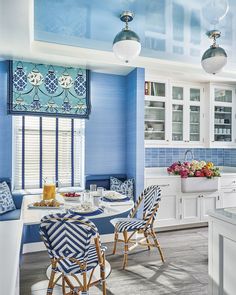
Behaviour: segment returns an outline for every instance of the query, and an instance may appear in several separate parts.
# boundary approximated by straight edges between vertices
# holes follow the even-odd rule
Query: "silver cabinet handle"
[[[169,184],[165,184],[161,185],[157,185],[160,187],[167,187],[171,185]]]
[[[236,189],[232,189],[232,192],[236,192]]]

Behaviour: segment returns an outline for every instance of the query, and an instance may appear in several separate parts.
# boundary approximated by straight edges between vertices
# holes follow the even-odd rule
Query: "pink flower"
[[[197,170],[196,172],[195,170],[195,176],[197,177],[201,177],[202,174],[201,171]]]

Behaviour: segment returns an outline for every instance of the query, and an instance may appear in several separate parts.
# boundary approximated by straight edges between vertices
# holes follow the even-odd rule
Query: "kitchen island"
[[[236,206],[231,208],[227,208],[217,209],[213,211],[209,212],[209,253],[209,295],[236,295],[236,277],[235,273],[236,259]]]

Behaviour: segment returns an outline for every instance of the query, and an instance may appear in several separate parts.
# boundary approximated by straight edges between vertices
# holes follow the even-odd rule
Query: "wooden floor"
[[[151,251],[145,250],[139,248],[129,254],[129,264],[126,271],[121,269],[122,261],[122,252],[119,247],[116,255],[111,255],[112,244],[108,244],[107,259],[110,263],[112,267],[112,272],[107,281],[107,295],[155,295],[165,295],[169,294],[176,295],[202,295],[207,294],[207,286],[208,282],[207,267],[208,262],[207,257],[207,228],[194,229],[159,233],[159,240],[164,252],[166,259],[166,264],[162,264],[158,253],[156,249],[152,249]],[[49,264],[49,260],[46,251],[24,255],[21,270],[21,295],[39,295],[46,294],[45,288],[47,281],[45,273],[46,268]],[[93,287],[90,291],[91,295],[103,294],[97,287]],[[54,294],[57,295],[61,294],[60,289],[56,289]]]

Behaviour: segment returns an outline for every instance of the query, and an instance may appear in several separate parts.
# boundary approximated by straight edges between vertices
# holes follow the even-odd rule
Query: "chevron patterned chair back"
[[[161,190],[159,186],[155,185],[145,188],[144,190],[138,198],[134,206],[131,210],[127,218],[116,218],[111,220],[111,222],[115,228],[114,237],[114,246],[113,255],[116,251],[117,242],[124,242],[124,253],[123,268],[127,267],[128,257],[128,252],[135,248],[138,245],[147,246],[150,251],[150,247],[157,247],[161,257],[162,262],[164,262],[164,256],[159,243],[155,232],[153,228],[153,225],[156,218],[159,206],[161,199]],[[139,241],[132,239],[135,233],[140,233],[144,234],[144,238]],[[142,208],[142,219],[136,218],[135,217],[141,206]],[[123,240],[119,238],[119,233],[123,233]],[[153,243],[149,242],[149,237],[152,237]],[[129,248],[129,243],[134,244]],[[130,236],[127,235],[131,232]]]
[[[76,214],[62,213],[64,214],[54,214],[43,217],[40,226],[40,233],[48,252],[51,262],[52,268],[47,295],[52,294],[55,285],[59,278],[55,279],[56,272],[62,280],[63,294],[66,294],[66,288],[70,287],[72,294],[89,294],[88,291],[91,284],[102,282],[103,284],[103,294],[106,294],[105,275],[105,258],[104,249],[101,245],[98,231],[95,225],[89,220]],[[96,282],[92,282],[92,277],[94,269],[96,268],[99,263],[101,278]],[[74,277],[78,283],[78,286],[73,286],[70,280],[70,276]],[[91,271],[90,279],[87,281],[87,272]],[[92,238],[94,238],[94,244],[92,244]]]

